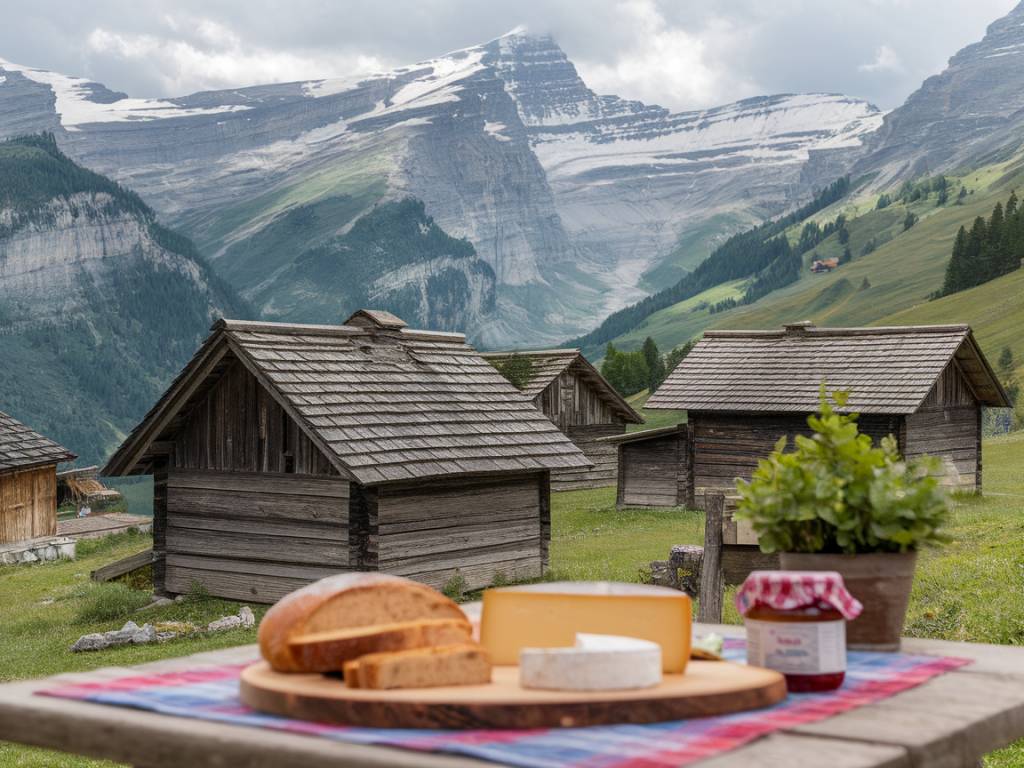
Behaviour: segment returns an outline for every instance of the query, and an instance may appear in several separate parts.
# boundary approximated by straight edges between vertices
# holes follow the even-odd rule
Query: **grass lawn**
[[[235,630],[213,637],[174,641],[162,645],[130,647],[88,654],[71,654],[67,648],[80,634],[119,627],[126,619],[207,621],[237,611],[237,604],[196,595],[179,604],[137,616],[129,612],[135,596],[129,590],[105,589],[89,583],[88,572],[95,567],[144,548],[149,542],[144,534],[131,534],[80,544],[78,561],[0,569],[0,681],[106,666],[130,664],[254,641],[255,631]],[[1024,433],[986,441],[984,456],[985,497],[958,497],[948,531],[953,541],[945,548],[921,554],[906,631],[910,635],[954,640],[1024,645]],[[700,514],[680,509],[657,510],[615,509],[613,488],[554,494],[552,504],[551,577],[561,579],[606,579],[637,581],[651,559],[665,559],[672,544],[703,542],[703,519]],[[93,768],[112,764],[0,744],[0,768]],[[988,768],[1024,767],[1023,741],[986,758]],[[739,621],[730,608],[725,620]],[[89,617],[112,616],[106,620]]]

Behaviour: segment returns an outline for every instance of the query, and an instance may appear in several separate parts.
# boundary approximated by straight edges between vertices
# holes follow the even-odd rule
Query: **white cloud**
[[[654,0],[626,0],[617,4],[616,12],[617,22],[628,30],[629,43],[613,52],[607,61],[580,59],[577,63],[582,77],[596,92],[619,95],[676,108],[714,105],[721,102],[721,95],[726,92],[735,97],[757,94],[759,90],[755,83],[734,73],[720,62],[728,57],[729,50],[742,43],[746,33],[726,18],[712,17],[692,31],[669,23]]]
[[[889,46],[883,44],[876,49],[875,58],[872,62],[862,64],[858,66],[858,71],[871,73],[876,72],[891,72],[900,73],[905,69],[901,57]]]
[[[198,91],[277,82],[285,82],[368,74],[386,69],[388,64],[376,56],[355,52],[312,52],[277,50],[247,43],[231,29],[211,19],[164,16],[162,20],[163,32],[144,34],[124,34],[102,27],[95,27],[87,37],[87,50],[94,56],[115,58],[150,70],[164,93],[181,94]]]

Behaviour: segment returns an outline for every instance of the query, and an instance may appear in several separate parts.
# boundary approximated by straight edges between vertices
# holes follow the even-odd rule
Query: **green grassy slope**
[[[939,324],[953,321],[970,323],[979,342],[988,356],[994,360],[1004,347],[1010,347],[1020,368],[1024,368],[1024,268],[1017,271],[971,289],[953,294],[937,300],[916,305],[881,318],[875,323],[880,325],[913,324]]]
[[[930,302],[929,297],[941,286],[956,230],[962,225],[969,226],[976,216],[988,216],[996,202],[1005,202],[1011,190],[1024,185],[1021,156],[949,180],[954,191],[963,183],[971,192],[961,205],[936,206],[934,195],[907,206],[897,203],[883,210],[874,210],[875,193],[842,200],[812,217],[820,223],[831,221],[840,213],[847,215],[853,261],[828,274],[812,274],[808,268],[813,257],[838,257],[843,249],[834,233],[804,257],[805,267],[799,280],[752,303],[712,315],[706,305],[743,291],[743,281],[723,284],[651,315],[638,327],[614,339],[619,348],[634,349],[650,334],[663,350],[688,341],[709,328],[773,328],[795,320],[811,320],[823,326],[970,322],[987,353],[996,356],[1003,346],[1010,345],[1020,360],[1024,354],[1024,334],[1013,330],[1024,328],[1024,274],[1018,272],[966,292]],[[920,217],[916,225],[904,232],[902,223],[908,209]],[[794,243],[802,224],[797,224],[786,231]],[[861,256],[869,240],[876,244],[876,250]]]

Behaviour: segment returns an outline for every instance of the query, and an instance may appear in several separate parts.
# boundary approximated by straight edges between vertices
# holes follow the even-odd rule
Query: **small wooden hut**
[[[68,469],[57,473],[57,505],[74,504],[77,508],[84,505],[90,507],[94,513],[97,509],[108,508],[122,499],[122,494],[103,485],[98,476],[99,466],[92,466]]]
[[[57,529],[57,516],[56,467],[58,463],[75,459],[75,455],[55,442],[37,433],[7,414],[0,412],[0,545],[56,535]]]
[[[687,460],[688,436],[685,423],[667,427],[631,432],[603,438],[602,442],[612,447],[617,452],[617,507],[666,507],[686,505],[691,500],[687,472],[682,471]]]
[[[560,470],[552,473],[552,490],[572,490],[610,485],[616,482],[617,467],[615,447],[600,438],[624,434],[628,424],[642,423],[643,419],[577,349],[555,349],[551,350],[484,353],[484,357],[500,370],[512,360],[525,361],[526,382],[519,382],[522,392],[592,461],[593,467]]]
[[[645,405],[652,409],[687,409],[687,449],[681,466],[692,504],[708,491],[732,493],[736,477],[749,478],[759,459],[770,453],[779,437],[809,433],[806,417],[818,408],[820,384],[851,393],[847,411],[859,413],[859,428],[877,440],[893,434],[903,455],[909,458],[927,454],[942,459],[945,483],[955,488],[980,491],[982,486],[981,407],[1008,407],[1009,400],[967,325],[846,328],[819,328],[806,322],[790,324],[777,331],[708,331]]]
[[[181,594],[197,581],[215,596],[269,602],[312,580],[341,571],[378,570],[410,577],[441,588],[458,573],[467,589],[486,587],[500,575],[510,579],[539,577],[546,565],[550,533],[549,472],[587,466],[587,458],[457,334],[410,330],[391,313],[360,310],[342,325],[300,325],[222,320],[174,382],[109,461],[102,475],[150,474],[154,475],[154,582],[158,591]]]

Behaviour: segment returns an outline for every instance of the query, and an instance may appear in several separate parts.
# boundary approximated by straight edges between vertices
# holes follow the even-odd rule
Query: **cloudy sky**
[[[896,106],[929,75],[940,71],[955,50],[981,37],[988,23],[1009,11],[1017,0],[469,0],[179,0],[96,0],[72,4],[62,0],[0,0],[0,59],[90,78],[135,96],[183,95],[197,90],[365,73],[413,62],[491,39],[517,26],[553,34],[593,89],[681,109],[710,106],[758,94],[799,91],[839,92],[865,98],[886,109]]]

